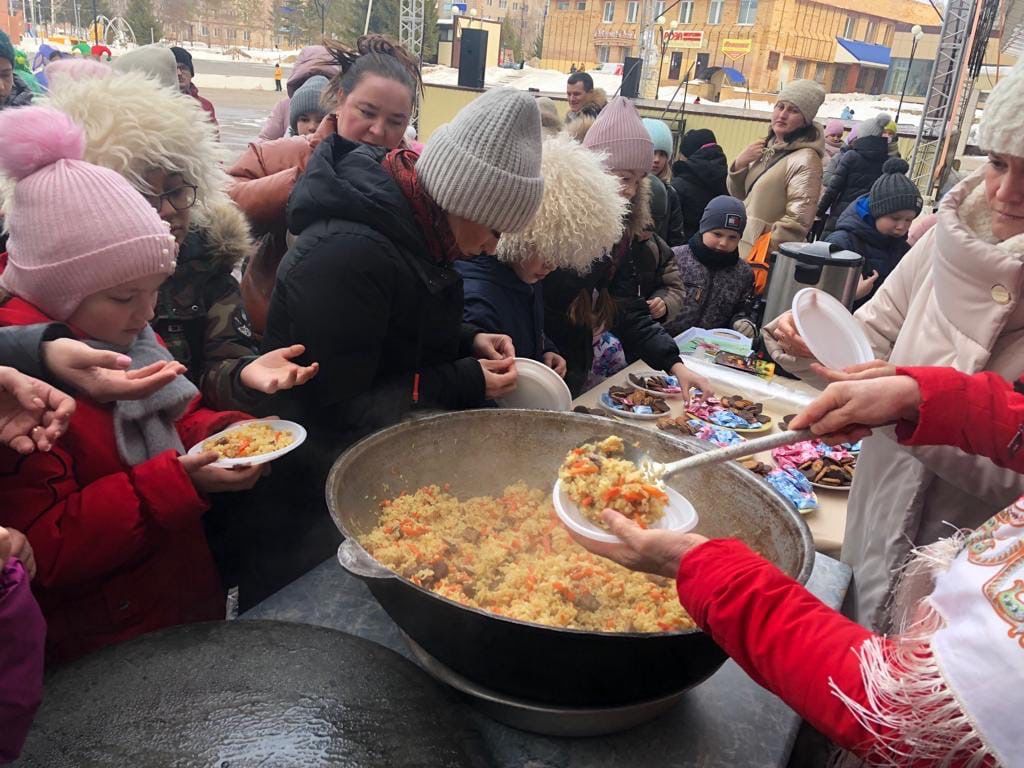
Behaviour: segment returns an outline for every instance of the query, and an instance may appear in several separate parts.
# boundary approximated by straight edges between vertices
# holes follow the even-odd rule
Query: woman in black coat
[[[827,238],[836,228],[837,221],[850,204],[870,191],[872,184],[883,174],[883,166],[889,158],[889,141],[881,135],[884,129],[891,119],[887,113],[881,113],[874,118],[861,122],[858,127],[858,138],[839,157],[834,172],[829,178],[818,207],[816,218],[825,220],[821,239]]]
[[[707,129],[696,129],[685,133],[680,148],[681,158],[672,165],[673,177],[671,183],[676,192],[682,208],[683,220],[683,243],[688,242],[691,237],[698,232],[701,218],[708,203],[716,197],[727,194],[728,163],[725,153],[717,143],[714,133]]]

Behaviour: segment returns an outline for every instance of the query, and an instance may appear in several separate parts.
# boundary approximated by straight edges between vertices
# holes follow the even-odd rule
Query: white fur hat
[[[551,266],[586,272],[592,263],[620,238],[628,203],[619,195],[619,181],[604,169],[602,155],[587,149],[564,133],[543,140],[540,172],[544,180],[544,191],[539,211],[525,230],[512,234],[503,234],[498,244],[497,257],[503,262],[518,262],[539,255]]]
[[[990,94],[985,104],[979,132],[979,144],[982,149],[1024,158],[1024,121],[1020,118],[1024,108],[1024,60],[1021,60],[997,85]]]

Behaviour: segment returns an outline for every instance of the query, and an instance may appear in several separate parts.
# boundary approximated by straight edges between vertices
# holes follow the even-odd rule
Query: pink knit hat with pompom
[[[0,173],[15,181],[14,191],[5,208],[8,233],[8,264],[0,279],[0,285],[59,321],[66,321],[87,296],[156,273],[172,274],[175,268],[176,242],[154,208],[117,172],[84,162],[85,132],[64,113],[50,107],[27,107],[0,111]]]

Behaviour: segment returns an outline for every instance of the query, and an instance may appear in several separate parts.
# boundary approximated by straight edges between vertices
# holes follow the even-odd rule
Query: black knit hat
[[[747,216],[744,204],[737,199],[727,195],[714,197],[706,206],[699,224],[699,233],[703,234],[716,229],[730,230],[742,235],[745,229],[747,221]]]
[[[189,70],[193,78],[195,74],[192,57],[192,56],[188,51],[183,48],[176,46],[172,46],[170,49],[173,54],[177,64],[186,66]]]
[[[900,158],[890,158],[883,166],[883,173],[872,185],[869,195],[869,209],[872,216],[876,219],[899,211],[912,210],[919,214],[923,207],[923,200],[916,186],[906,175],[910,165]]]
[[[702,147],[708,144],[716,144],[717,140],[715,134],[709,129],[695,129],[687,132],[682,139],[679,151],[683,156],[688,157],[694,154]]]

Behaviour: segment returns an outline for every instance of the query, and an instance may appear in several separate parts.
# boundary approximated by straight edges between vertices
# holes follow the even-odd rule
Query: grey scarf
[[[169,449],[184,453],[184,447],[174,425],[199,392],[185,376],[180,376],[148,397],[137,400],[120,400],[115,402],[113,410],[114,428],[119,455],[125,463],[135,466]],[[127,350],[93,340],[87,343],[94,348],[123,352],[131,357],[131,369],[139,369],[156,362],[173,360],[171,354],[160,345],[153,330],[147,326]]]

